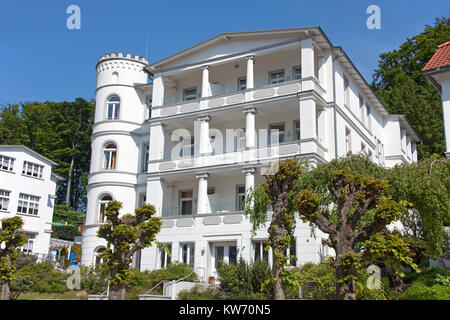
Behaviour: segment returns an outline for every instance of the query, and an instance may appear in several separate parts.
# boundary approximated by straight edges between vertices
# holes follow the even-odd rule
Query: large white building
[[[314,166],[351,153],[365,152],[379,165],[388,167],[417,160],[416,143],[419,139],[404,116],[390,114],[341,48],[333,46],[319,27],[224,33],[149,65],[145,58],[121,53],[105,54],[97,63],[96,111],[92,137],[92,158],[88,186],[87,217],[83,235],[82,264],[89,265],[99,261],[98,253],[106,244],[95,235],[104,218],[104,206],[110,199],[123,201],[123,213],[131,212],[145,202],[153,204],[164,223],[157,238],[171,249],[170,257],[155,247],[145,249],[135,258],[135,266],[145,269],[161,268],[171,261],[191,262],[202,279],[217,275],[215,268],[218,258],[232,263],[241,256],[248,261],[262,258],[271,262],[271,251],[262,250],[268,235],[264,229],[251,238],[251,225],[241,209],[246,190],[263,181],[262,170],[275,161],[287,158],[308,158]],[[326,235],[317,230],[313,236],[308,225],[297,219],[294,242],[289,250],[297,256],[297,266],[309,261],[319,262],[329,253],[325,243]],[[147,83],[148,74],[153,80]]]
[[[19,249],[25,253],[37,255],[39,259],[44,257],[49,254],[49,246],[52,229],[52,222],[54,206],[56,195],[56,186],[58,181],[63,179],[52,172],[52,168],[58,164],[25,146],[21,145],[0,145],[0,220],[6,218],[16,216],[20,216],[24,222],[23,231],[28,238],[28,242]]]

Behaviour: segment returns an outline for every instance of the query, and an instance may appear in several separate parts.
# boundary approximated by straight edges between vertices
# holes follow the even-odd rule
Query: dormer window
[[[115,120],[119,119],[120,103],[120,98],[117,96],[112,96],[108,99],[107,106],[107,119],[110,120]]]

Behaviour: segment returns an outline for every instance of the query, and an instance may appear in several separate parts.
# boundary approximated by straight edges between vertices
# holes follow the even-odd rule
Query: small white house
[[[58,164],[23,145],[0,145],[0,220],[8,217],[19,216],[23,219],[24,223],[23,230],[29,239],[27,243],[22,246],[21,251],[30,254],[36,255],[40,258],[44,258],[49,252],[49,246],[52,229],[52,220],[54,207],[56,187],[58,181],[63,179],[51,171],[52,167]]]

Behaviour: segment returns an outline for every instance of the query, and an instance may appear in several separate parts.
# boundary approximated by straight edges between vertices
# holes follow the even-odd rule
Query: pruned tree
[[[154,206],[149,204],[145,204],[140,208],[135,208],[135,214],[126,214],[119,218],[119,212],[122,207],[122,203],[117,201],[110,201],[106,207],[105,211],[108,221],[99,228],[97,235],[107,241],[107,248],[100,255],[109,268],[110,278],[110,300],[124,300],[126,292],[127,284],[130,274],[130,267],[133,257],[136,252],[152,245],[156,238],[156,234],[159,233],[162,223],[160,217],[153,217],[156,212]]]
[[[302,171],[302,164],[293,159],[289,159],[279,162],[278,171],[272,175],[264,175],[265,181],[257,186],[254,190],[250,190],[246,196],[244,208],[246,216],[250,216],[250,220],[253,226],[253,234],[266,223],[266,215],[270,205],[273,211],[270,225],[268,229],[269,236],[268,243],[272,249],[273,254],[274,300],[285,300],[285,290],[282,278],[282,274],[287,261],[290,257],[285,256],[287,249],[292,242],[292,238],[295,226],[295,221],[294,214],[291,209],[288,202],[289,198],[289,194],[296,182],[299,175]]]
[[[397,236],[390,234],[386,236],[382,233],[387,225],[399,219],[402,213],[402,204],[392,200],[388,194],[389,184],[383,177],[386,173],[385,169],[379,167],[366,157],[358,155],[350,155],[345,158],[336,159],[327,164],[305,173],[300,176],[292,197],[294,208],[299,211],[301,217],[329,235],[328,245],[334,249],[336,254],[335,264],[337,280],[336,293],[338,299],[356,299],[356,280],[359,273],[375,259],[383,259],[386,265],[394,269],[397,275],[402,275],[401,268],[408,265],[417,270],[417,266],[413,262],[411,258],[407,256],[408,248],[405,242]]]
[[[0,278],[2,285],[2,289],[1,300],[10,300],[10,283],[14,278],[16,271],[16,262],[20,252],[15,249],[20,248],[28,239],[25,235],[17,232],[23,227],[23,221],[21,217],[14,216],[16,217],[6,218],[1,220],[0,241]]]

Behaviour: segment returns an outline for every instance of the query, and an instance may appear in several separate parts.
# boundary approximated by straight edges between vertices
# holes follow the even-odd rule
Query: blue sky
[[[28,101],[55,101],[72,100],[78,97],[93,99],[96,81],[95,65],[99,57],[107,52],[120,51],[144,55],[148,36],[148,60],[155,61],[223,32],[315,26],[321,26],[332,43],[343,48],[369,83],[380,53],[396,49],[405,39],[421,32],[426,24],[433,24],[435,17],[450,16],[450,2],[446,0],[368,0],[271,0],[186,1],[162,0],[155,1],[117,0],[2,0],[0,6],[0,104]],[[67,6],[77,4],[81,10],[81,30],[70,30],[66,28]],[[367,7],[374,4],[381,8],[381,30],[370,30],[366,27]]]

